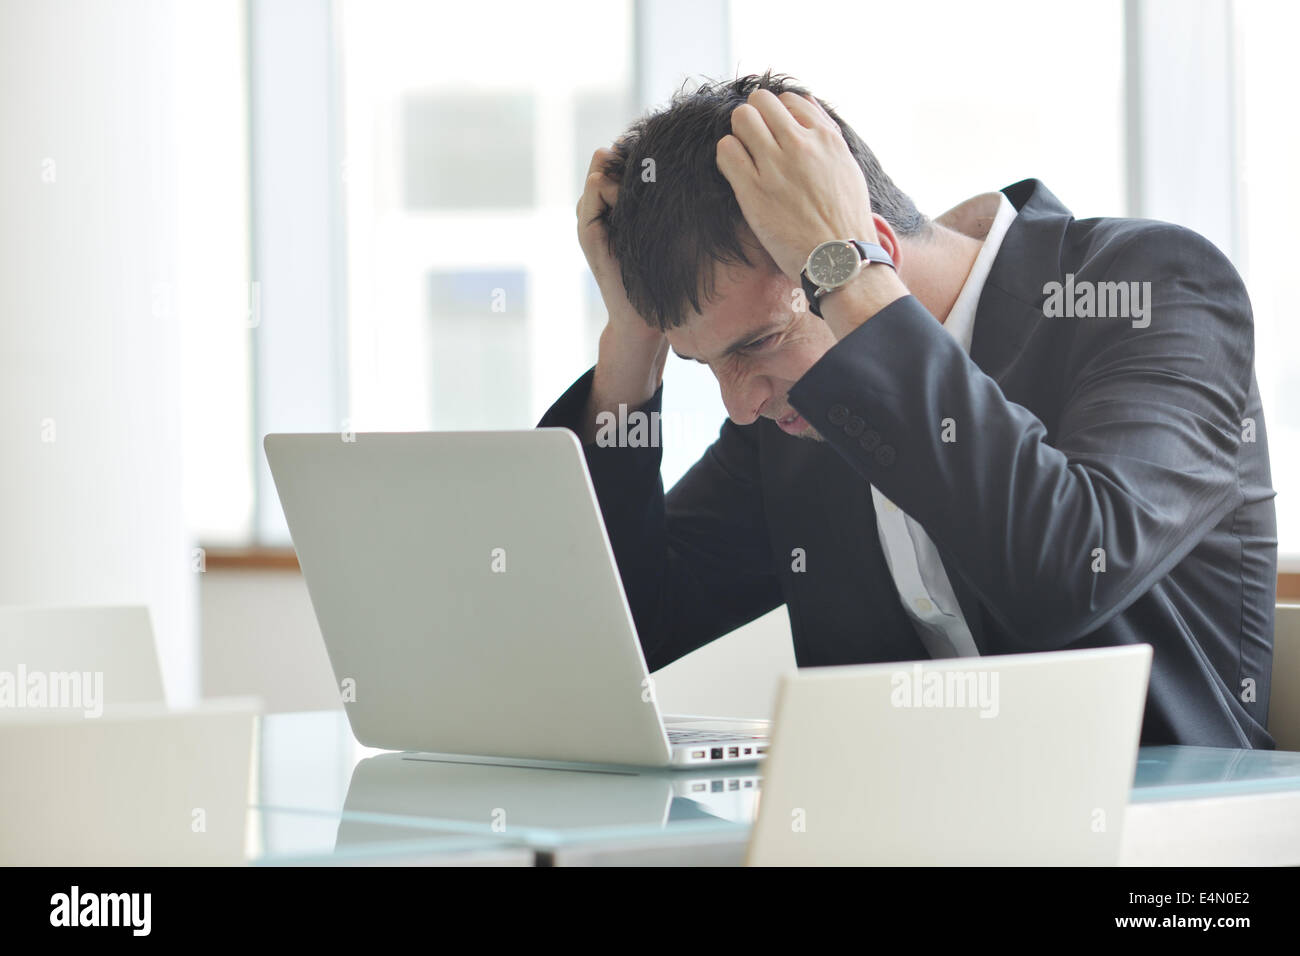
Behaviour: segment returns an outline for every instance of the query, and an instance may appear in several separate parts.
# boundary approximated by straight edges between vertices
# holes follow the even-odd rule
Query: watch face
[[[860,260],[858,252],[850,243],[839,241],[830,241],[822,244],[815,249],[809,259],[807,270],[810,279],[817,285],[824,288],[834,287],[845,282],[855,274]]]

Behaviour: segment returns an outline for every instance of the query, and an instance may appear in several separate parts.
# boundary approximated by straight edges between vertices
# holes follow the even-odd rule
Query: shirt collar
[[[944,328],[953,336],[961,347],[969,354],[975,317],[982,290],[1007,231],[1017,215],[1017,210],[1004,193],[994,192],[973,197],[938,217],[937,223],[983,241],[981,248],[944,324]]]

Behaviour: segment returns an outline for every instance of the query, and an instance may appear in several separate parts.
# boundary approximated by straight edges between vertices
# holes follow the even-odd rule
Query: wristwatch
[[[818,302],[821,297],[839,288],[858,275],[865,266],[871,263],[881,263],[895,269],[895,264],[885,249],[877,244],[854,239],[824,241],[811,252],[801,273],[802,286],[810,309],[817,317],[822,317]]]

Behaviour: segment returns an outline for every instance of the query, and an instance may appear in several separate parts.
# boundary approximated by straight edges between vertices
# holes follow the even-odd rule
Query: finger
[[[603,147],[595,149],[587,173],[588,177],[593,173],[599,172],[603,173],[604,167],[609,160],[615,158],[616,155],[612,149]]]
[[[716,149],[716,160],[718,167],[734,190],[740,182],[747,180],[756,174],[756,169],[749,153],[741,141],[735,135],[726,135],[719,140]]]
[[[619,155],[615,150],[607,148],[598,148],[594,153],[588,172],[588,179],[596,175],[600,183],[602,194],[606,196],[612,205],[613,200],[610,196],[616,197],[619,185],[619,180],[613,177],[608,171],[610,167],[618,163]]]
[[[811,96],[802,97],[812,108],[820,118],[823,124],[840,132],[839,123],[833,118],[819,100]]]
[[[576,207],[576,214],[584,225],[589,223],[613,207],[617,201],[619,185],[599,170],[589,174],[585,183],[583,192]]]
[[[799,124],[805,128],[812,129],[823,123],[825,114],[818,110],[813,102],[801,95],[789,91],[780,95],[779,100]]]
[[[744,148],[755,163],[762,157],[778,152],[780,148],[762,114],[752,104],[742,104],[731,113],[732,134]]]
[[[614,150],[602,147],[595,150],[589,165],[583,191],[577,204],[576,211],[581,218],[586,213],[584,221],[589,220],[604,211],[605,207],[612,207],[617,199],[619,188],[618,182],[610,177],[605,171],[609,163],[617,158],[617,154]]]
[[[748,103],[760,113],[775,142],[784,147],[792,142],[801,134],[800,125],[785,104],[769,90],[760,89],[755,91],[748,97]]]

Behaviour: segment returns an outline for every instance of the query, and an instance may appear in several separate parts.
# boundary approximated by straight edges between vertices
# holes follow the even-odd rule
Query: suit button
[[[892,445],[883,444],[876,449],[874,455],[875,461],[880,465],[884,467],[892,466],[896,458],[896,452]]]
[[[853,416],[844,424],[843,429],[844,433],[849,437],[856,437],[861,434],[866,424],[864,420],[857,416]]]
[[[850,412],[848,408],[842,405],[833,405],[828,412],[828,420],[835,425],[842,425],[850,418]]]
[[[868,429],[864,432],[859,439],[859,444],[862,449],[868,452],[872,451],[880,444],[881,436],[877,431]]]

